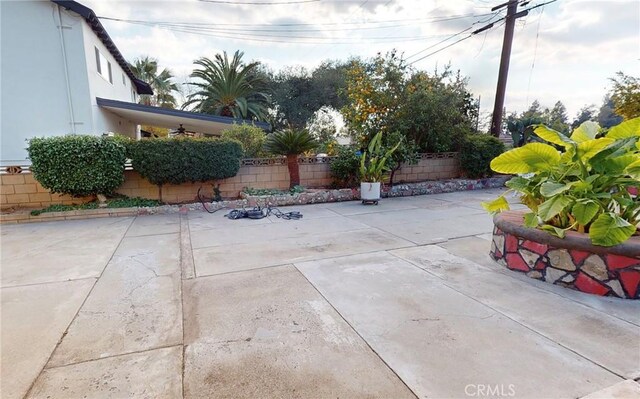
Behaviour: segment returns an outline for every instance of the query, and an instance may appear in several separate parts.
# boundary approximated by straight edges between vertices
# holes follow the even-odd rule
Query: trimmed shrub
[[[463,140],[460,150],[460,160],[462,169],[469,178],[481,178],[493,175],[493,173],[490,167],[491,160],[505,151],[505,145],[497,138],[487,134],[470,134]]]
[[[161,186],[165,184],[179,184],[187,182],[204,182],[232,177],[236,175],[240,167],[240,162],[243,152],[240,142],[228,139],[170,138],[162,138],[137,141],[130,144],[128,148],[134,170],[138,171],[141,175],[152,183]]]
[[[74,196],[87,196],[101,194],[110,194],[124,182],[125,146],[120,142],[109,137],[104,137],[84,135],[65,136],[42,138],[34,138],[30,140],[27,150],[32,163],[31,170],[36,180],[44,187],[55,193],[68,194]]]
[[[356,187],[359,183],[359,178],[360,158],[355,148],[347,146],[340,146],[338,149],[336,158],[330,163],[330,174],[334,181],[334,185],[338,187]]]
[[[221,134],[223,139],[233,139],[239,141],[242,145],[244,152],[244,157],[249,158],[259,156],[263,149],[266,139],[266,135],[264,131],[254,125],[246,124],[234,124],[233,126],[227,129],[223,130]]]

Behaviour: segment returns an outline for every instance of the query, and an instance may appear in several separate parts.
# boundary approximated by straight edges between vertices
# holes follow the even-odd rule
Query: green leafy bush
[[[71,135],[66,136],[43,138],[34,138],[29,141],[28,150],[29,157],[32,163],[31,170],[36,180],[44,187],[55,193],[68,194],[74,196],[87,196],[99,194],[110,194],[124,182],[125,145],[111,138],[85,135]]]
[[[234,124],[233,126],[222,131],[222,138],[231,139],[235,139],[241,143],[244,151],[244,157],[249,158],[259,156],[263,149],[266,139],[266,135],[264,131],[254,125],[244,124]]]
[[[567,230],[588,233],[593,245],[612,246],[624,242],[637,232],[637,227],[640,222],[640,202],[630,194],[630,188],[638,187],[640,179],[640,118],[636,118],[611,128],[604,137],[596,138],[600,133],[598,123],[585,122],[573,131],[570,137],[541,125],[535,128],[536,135],[552,145],[541,143],[530,143],[502,154],[491,162],[491,167],[495,172],[513,174],[526,174],[514,177],[506,183],[510,189],[520,193],[522,202],[532,210],[523,218],[527,227],[538,227],[562,238]],[[509,208],[507,201],[503,196],[482,205],[490,212],[498,212]],[[559,152],[554,145],[564,150]]]
[[[237,140],[223,139],[202,139],[188,138],[166,139],[162,138],[137,141],[129,145],[129,152],[134,170],[138,171],[141,175],[152,183],[161,186],[165,184],[179,184],[187,182],[204,182],[232,177],[236,175],[240,167],[240,162],[243,152],[241,144]]]
[[[338,187],[354,187],[359,184],[359,180],[358,176],[360,163],[360,158],[354,147],[342,146],[337,149],[337,155],[330,164],[330,174],[334,181],[334,185]]]
[[[498,139],[490,135],[480,134],[471,134],[466,137],[461,146],[460,151],[460,159],[461,167],[468,177],[473,178],[481,178],[493,175],[490,165],[491,160],[505,151],[505,145]]]
[[[387,149],[397,145],[397,149],[392,154],[388,165],[390,170],[389,177],[389,184],[391,187],[394,183],[394,178],[397,171],[404,165],[415,165],[420,161],[420,157],[417,144],[398,131],[393,131],[383,136],[383,147]]]
[[[389,163],[390,158],[402,142],[398,142],[394,147],[388,148],[384,148],[382,145],[382,132],[378,132],[370,142],[366,150],[360,158],[360,178],[362,182],[381,182],[385,174],[391,170]]]

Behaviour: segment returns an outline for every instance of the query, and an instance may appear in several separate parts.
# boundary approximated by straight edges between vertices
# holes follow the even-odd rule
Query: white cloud
[[[246,59],[257,59],[276,69],[297,64],[311,69],[325,59],[346,59],[352,56],[368,57],[396,48],[406,55],[410,55],[470,26],[483,17],[475,17],[436,22],[425,20],[460,15],[488,13],[495,2],[487,0],[368,0],[324,0],[320,2],[271,6],[251,6],[214,4],[195,0],[181,1],[113,1],[85,0],[85,4],[101,16],[138,20],[216,24],[208,36],[110,21],[102,21],[118,47],[129,60],[140,55],[150,55],[159,58],[161,65],[171,68],[183,81],[192,69],[192,60],[202,56],[212,56],[223,49],[232,54],[236,49],[244,50]],[[550,106],[558,100],[565,102],[571,117],[585,104],[599,104],[608,87],[608,79],[618,70],[638,74],[640,53],[640,2],[633,0],[559,0],[554,3],[530,12],[529,16],[518,21],[513,47],[505,107],[509,110],[524,110],[533,99]],[[482,97],[482,112],[490,111],[493,105],[503,31],[502,27],[478,35],[416,63],[416,67],[430,71],[449,62],[469,77],[471,90]],[[269,29],[272,23],[300,23],[313,24],[306,26],[290,26],[278,34],[287,43],[274,43],[226,37],[253,34],[269,34],[249,29]],[[401,19],[388,29],[347,30],[356,27],[372,27],[353,23]],[[374,37],[417,37],[430,36],[423,39],[369,40]],[[527,7],[539,4],[545,0],[532,0]],[[445,45],[424,51],[424,55]],[[484,26],[478,22],[472,29]]]

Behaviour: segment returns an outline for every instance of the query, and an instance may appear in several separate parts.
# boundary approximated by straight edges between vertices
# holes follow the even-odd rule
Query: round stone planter
[[[591,294],[632,299],[640,299],[640,237],[635,236],[623,244],[611,247],[592,246],[588,235],[575,232],[568,232],[565,238],[561,239],[541,230],[525,227],[523,223],[523,213],[510,211],[500,213],[494,217],[494,228],[491,255],[493,259],[512,270],[524,273],[529,277]]]

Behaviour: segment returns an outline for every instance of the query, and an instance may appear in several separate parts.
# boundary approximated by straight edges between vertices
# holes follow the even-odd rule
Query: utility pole
[[[517,8],[519,0],[511,0],[492,8],[491,11],[495,11],[506,6],[507,10],[505,21],[505,29],[501,57],[497,87],[490,131],[493,136],[497,137],[501,134],[502,118],[507,80],[515,24],[515,20],[520,17],[524,16],[528,14],[527,10],[517,13]]]

